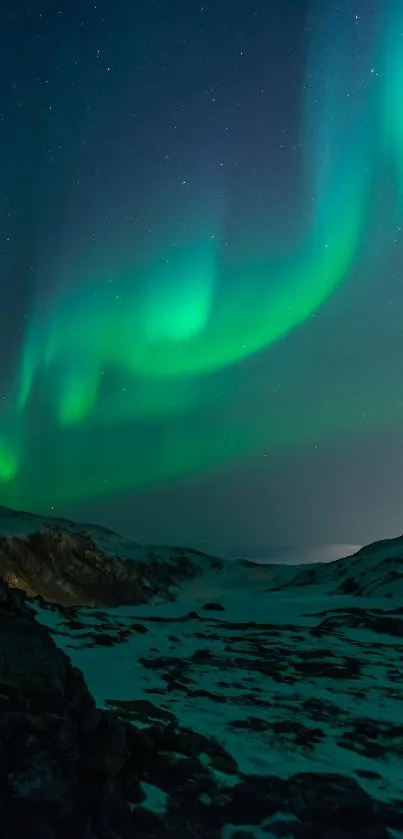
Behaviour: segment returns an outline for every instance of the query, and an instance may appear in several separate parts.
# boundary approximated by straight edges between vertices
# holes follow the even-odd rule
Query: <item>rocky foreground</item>
[[[403,839],[403,656],[402,539],[379,544],[335,564],[307,569],[257,567],[250,563],[220,564],[191,552],[174,577],[178,552],[161,551],[151,569],[169,567],[166,594],[156,598],[152,584],[145,600],[147,559],[142,561],[138,549],[101,530],[88,535],[106,558],[142,563],[143,596],[136,604],[117,607],[59,605],[0,584],[0,839],[71,839],[288,839]],[[17,539],[31,539],[31,534],[16,533]],[[51,537],[62,541],[66,529]],[[54,558],[47,560],[55,575]]]
[[[403,826],[402,802],[393,805],[374,801],[355,780],[334,772],[323,773],[297,772],[285,780],[275,774],[240,777],[236,762],[217,741],[180,726],[174,713],[161,710],[148,701],[110,702],[115,711],[98,710],[81,673],[55,644],[47,630],[37,621],[31,608],[42,608],[39,603],[29,604],[21,592],[0,585],[0,752],[1,770],[0,813],[1,835],[5,839],[71,839],[113,839],[134,837],[170,839],[221,837],[230,824],[232,839],[248,839],[256,834],[240,826],[246,823],[263,824],[262,835],[328,839],[335,837],[381,839],[389,837],[388,825]],[[308,749],[324,736],[319,721],[332,716],[333,709],[317,699],[318,726],[310,729],[294,718],[285,723],[265,724],[256,703],[249,724],[262,734],[261,747],[265,746],[264,733],[270,730],[274,737],[289,736],[290,742]],[[349,749],[356,743],[371,754],[383,749],[379,733],[393,746],[393,737],[401,739],[401,731],[376,732],[368,723],[351,734]],[[183,670],[177,676],[185,685],[188,680]],[[143,723],[144,728],[131,725],[129,719]],[[147,797],[155,800],[147,807]]]

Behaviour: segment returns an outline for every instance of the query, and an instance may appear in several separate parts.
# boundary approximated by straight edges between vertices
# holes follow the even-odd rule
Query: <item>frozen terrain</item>
[[[143,800],[132,800],[140,837],[171,836],[170,825],[180,839],[180,823],[193,825],[193,836],[242,837],[321,837],[399,837],[403,828],[403,690],[402,686],[403,632],[402,539],[365,548],[353,557],[330,564],[299,567],[261,566],[248,562],[228,562],[212,567],[201,558],[200,575],[171,587],[172,600],[118,608],[63,608],[36,600],[31,602],[37,616],[85,675],[89,687],[101,707],[112,709],[124,720],[155,741],[155,760],[142,778]],[[103,551],[126,560],[148,550],[126,542],[102,529],[92,528],[89,534]]]
[[[149,602],[112,608],[62,607],[37,598],[29,601],[39,621],[49,628],[56,642],[82,671],[97,703],[133,726],[134,743],[141,758],[141,797],[128,780],[125,794],[132,808],[136,837],[143,839],[274,839],[403,839],[403,538],[375,544],[337,562],[296,566],[257,565],[249,561],[223,562],[188,552],[197,572],[171,581],[166,596],[150,596]],[[101,528],[92,527],[87,531],[97,548],[112,558],[141,561],[146,569],[150,549],[132,544]],[[14,513],[21,538],[43,527],[63,532],[84,532],[68,522],[24,518]],[[152,548],[154,562],[171,565],[175,550]],[[11,521],[3,511],[8,537],[14,532]]]

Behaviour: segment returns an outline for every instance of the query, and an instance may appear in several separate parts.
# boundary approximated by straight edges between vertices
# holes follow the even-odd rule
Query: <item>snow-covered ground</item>
[[[196,751],[198,766],[204,774],[197,801],[207,820],[215,799],[229,789],[245,790],[235,794],[218,833],[196,834],[233,839],[242,837],[300,839],[360,839],[399,839],[403,834],[403,539],[379,543],[338,562],[287,567],[227,561],[221,569],[206,568],[201,576],[180,586],[175,602],[112,609],[80,609],[62,613],[56,606],[34,604],[38,619],[49,627],[56,641],[84,672],[88,685],[100,706],[113,709],[137,728],[169,731],[157,757],[165,772],[150,770],[141,810],[151,811],[158,822],[179,790],[172,785],[176,764]],[[92,531],[104,549],[126,557],[142,550],[111,534]],[[282,782],[281,790],[273,793],[273,784]]]

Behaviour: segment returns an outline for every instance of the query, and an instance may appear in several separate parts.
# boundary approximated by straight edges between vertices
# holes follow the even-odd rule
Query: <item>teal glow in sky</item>
[[[0,415],[0,480],[3,503],[49,511],[155,487],[255,459],[258,471],[295,454],[401,427],[400,351],[388,349],[375,386],[372,377],[395,326],[403,312],[400,284],[403,165],[401,3],[391,0],[380,11],[376,3],[289,2],[284,12],[267,9],[268,3],[237,3],[228,16],[208,5],[196,11],[167,9],[159,29],[147,7],[139,11],[121,0],[112,11],[105,1],[82,13],[76,1],[57,14],[22,13],[26,58],[10,67],[9,85],[3,94],[5,119],[13,128],[3,142],[4,241],[2,258],[4,310],[2,329],[13,331],[3,362],[4,408]],[[5,50],[18,38],[15,17],[5,12]]]

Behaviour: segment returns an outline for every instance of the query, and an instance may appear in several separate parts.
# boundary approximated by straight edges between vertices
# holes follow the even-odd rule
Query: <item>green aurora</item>
[[[333,25],[317,3],[301,116],[302,160],[307,197],[305,219],[293,246],[264,247],[257,253],[227,249],[221,225],[190,223],[185,240],[174,250],[162,247],[143,260],[124,252],[112,260],[101,253],[92,266],[62,253],[59,269],[68,279],[51,287],[45,309],[32,302],[10,400],[0,418],[0,475],[3,503],[39,509],[147,484],[205,469],[263,448],[270,453],[335,433],[334,402],[344,398],[338,386],[330,389],[319,410],[314,412],[302,393],[297,397],[298,419],[281,401],[262,416],[254,409],[248,422],[239,410],[237,376],[243,365],[257,365],[263,352],[269,364],[272,347],[310,319],[350,276],[367,252],[372,200],[380,173],[386,168],[397,172],[396,213],[400,210],[403,193],[403,63],[401,45],[403,14],[399,2],[389,2],[375,42],[383,44],[381,57],[374,46],[374,70],[362,86],[362,69],[345,60],[355,50],[346,27]],[[352,393],[343,427],[353,432],[363,408],[359,393]],[[205,431],[204,417],[214,415],[214,434]],[[265,380],[269,394],[274,387],[275,379],[269,372]],[[257,404],[260,396],[250,388],[248,399]],[[228,432],[228,410],[235,418]],[[267,240],[274,238],[268,226]],[[385,420],[380,407],[379,423]]]

